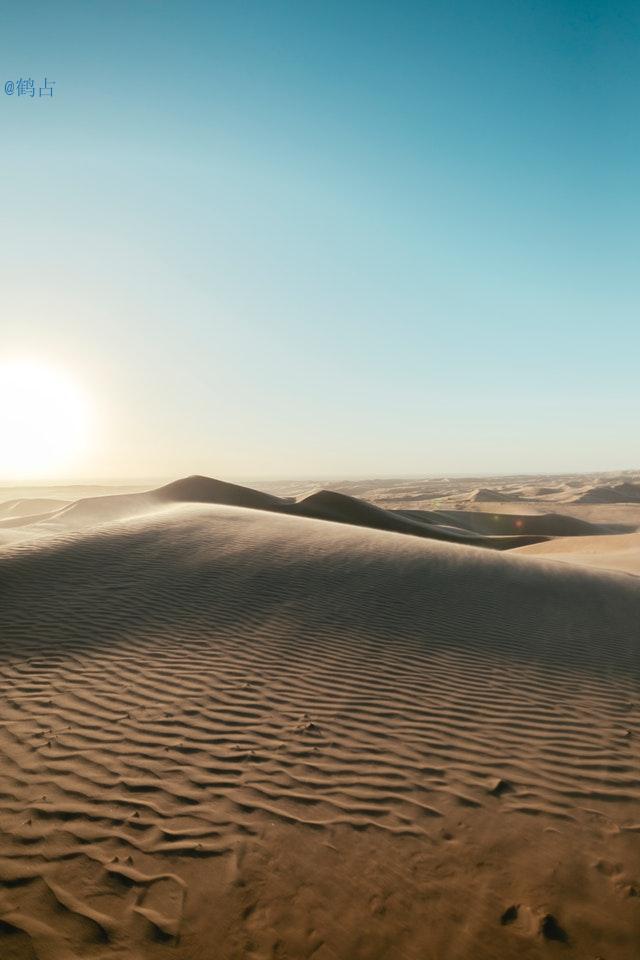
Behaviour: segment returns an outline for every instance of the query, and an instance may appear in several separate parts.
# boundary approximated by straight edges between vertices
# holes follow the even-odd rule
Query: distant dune
[[[563,517],[523,517],[549,530],[552,522],[584,534],[504,553],[461,544],[456,532],[482,538],[501,537],[515,517],[443,512],[414,517],[326,491],[295,501],[204,478],[190,478],[146,493],[82,500],[26,525],[27,536],[0,549],[0,879],[0,957],[15,960],[286,958],[322,960],[542,960],[551,957],[631,960],[640,934],[640,592],[636,577],[526,557],[526,551],[635,536],[598,534]],[[404,533],[378,529],[393,520]]]
[[[516,501],[521,498],[516,492],[499,490],[488,488],[479,488],[471,493],[468,498],[470,502],[511,502]]]
[[[439,511],[438,516],[443,520],[448,520],[453,524],[476,532],[488,537],[515,534],[533,535],[547,540],[562,537],[598,536],[608,533],[628,532],[628,528],[623,525],[596,523],[570,516],[555,513],[533,514],[511,513],[505,514],[465,511]]]
[[[576,498],[575,502],[590,503],[640,503],[640,484],[627,482],[616,483],[618,484],[596,486],[588,489]]]

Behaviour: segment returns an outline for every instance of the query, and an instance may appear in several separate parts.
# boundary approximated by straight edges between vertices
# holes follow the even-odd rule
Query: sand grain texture
[[[0,957],[15,960],[262,958],[465,960],[557,957],[632,960],[640,934],[640,706],[638,685],[640,604],[638,578],[242,505],[184,504],[153,498],[145,515],[113,520],[114,506],[84,513],[84,526],[7,546],[0,553]]]

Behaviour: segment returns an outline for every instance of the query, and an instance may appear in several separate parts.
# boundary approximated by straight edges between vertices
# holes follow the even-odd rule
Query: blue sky
[[[503,2],[165,2],[14,4],[4,15],[0,47],[0,118],[3,143],[0,355],[38,357],[68,371],[91,397],[94,441],[66,473],[81,477],[166,476],[199,472],[228,477],[379,475],[585,470],[638,466],[637,425],[639,417],[640,9],[635,3]],[[20,98],[3,93],[6,79],[55,80],[54,98]]]

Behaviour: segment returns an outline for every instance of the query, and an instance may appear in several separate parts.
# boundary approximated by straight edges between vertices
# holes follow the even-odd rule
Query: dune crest
[[[517,493],[503,490],[499,490],[488,488],[478,488],[469,495],[468,499],[472,502],[514,502],[522,498]]]
[[[504,550],[546,541],[547,535],[541,529],[537,531],[520,529],[516,526],[503,530],[480,530],[471,525],[457,522],[436,512],[390,510],[346,494],[328,490],[320,490],[299,499],[278,496],[243,486],[200,476],[190,476],[149,491],[83,498],[52,511],[23,517],[0,519],[0,531],[17,530],[28,536],[49,535],[58,531],[89,528],[98,524],[148,515],[169,504],[190,503],[208,503],[246,508],[325,520],[432,539]]]

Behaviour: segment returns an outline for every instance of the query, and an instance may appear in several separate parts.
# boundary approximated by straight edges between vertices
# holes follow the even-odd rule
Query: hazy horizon
[[[405,474],[397,473],[352,474],[264,475],[236,475],[198,474],[192,473],[151,477],[134,476],[112,477],[68,477],[32,479],[9,481],[0,480],[0,490],[34,490],[88,488],[138,489],[159,486],[191,476],[205,476],[228,483],[243,485],[277,484],[317,482],[340,483],[363,482],[422,481],[448,479],[461,481],[466,480],[498,479],[502,480],[521,479],[608,476],[619,478],[628,474],[635,477],[640,468],[633,467],[598,470],[545,472],[546,471],[497,473],[489,472],[468,472],[460,473],[446,472]]]

